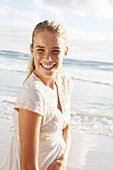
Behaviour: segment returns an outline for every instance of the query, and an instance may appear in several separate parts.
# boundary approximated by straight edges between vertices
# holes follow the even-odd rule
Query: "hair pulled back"
[[[64,39],[64,43],[66,44],[67,40],[67,33],[64,27],[62,27],[64,26],[60,24],[55,21],[50,20],[47,20],[43,21],[37,24],[34,29],[32,35],[32,47],[34,44],[34,37],[39,33],[44,31],[48,31],[52,33],[56,33]],[[28,75],[26,79],[25,78],[25,82],[35,69],[34,60],[32,56],[31,57],[31,58],[28,65],[27,73]]]

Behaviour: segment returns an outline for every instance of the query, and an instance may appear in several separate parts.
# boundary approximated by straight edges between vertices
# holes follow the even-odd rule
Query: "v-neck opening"
[[[57,95],[58,101],[57,108],[62,115],[63,115],[63,110],[60,96],[59,89],[57,82],[55,82],[56,87],[57,91]],[[58,106],[59,106],[59,107],[58,108]]]
[[[61,99],[59,90],[59,86],[57,81],[55,81],[55,84],[57,89],[57,93],[58,101],[60,105],[60,108],[58,108],[58,103],[56,109],[59,111],[62,116],[64,115],[63,110]],[[41,77],[38,77],[33,71],[32,73],[36,78],[37,76],[38,81],[39,79],[45,87],[52,91],[52,89],[48,86],[46,86],[40,78]],[[61,110],[60,111],[60,109],[61,109]]]

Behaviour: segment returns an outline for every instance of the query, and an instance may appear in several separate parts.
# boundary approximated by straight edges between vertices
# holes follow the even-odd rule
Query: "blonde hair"
[[[63,25],[60,24],[55,21],[48,20],[44,20],[46,21],[43,21],[36,25],[33,31],[32,36],[32,47],[34,44],[34,37],[39,33],[44,31],[48,31],[52,33],[56,33],[64,39],[64,43],[66,44],[67,40],[67,34],[66,30],[63,26]],[[28,64],[27,73],[28,75],[24,82],[26,81],[35,69],[34,60],[32,56],[31,57],[31,58]]]

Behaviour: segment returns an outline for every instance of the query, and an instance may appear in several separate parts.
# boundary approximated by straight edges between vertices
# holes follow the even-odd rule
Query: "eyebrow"
[[[52,47],[52,49],[59,49],[60,51],[60,47]]]
[[[34,48],[44,48],[46,47],[38,45]],[[59,49],[60,51],[60,47],[52,47],[52,49]]]
[[[38,45],[34,48],[45,48],[45,47]]]

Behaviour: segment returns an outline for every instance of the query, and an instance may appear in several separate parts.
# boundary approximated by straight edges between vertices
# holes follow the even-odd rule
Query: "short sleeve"
[[[14,108],[15,110],[19,112],[19,108],[25,109],[31,111],[32,111],[43,116],[44,116],[44,100],[40,92],[34,88],[29,87],[25,86],[23,86],[22,89],[21,89],[16,101]]]

